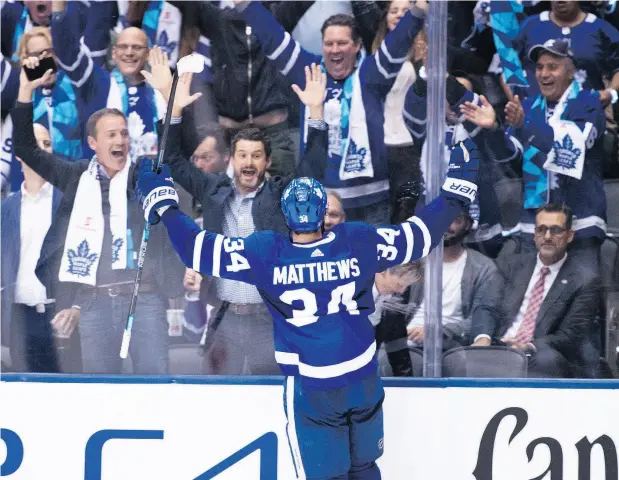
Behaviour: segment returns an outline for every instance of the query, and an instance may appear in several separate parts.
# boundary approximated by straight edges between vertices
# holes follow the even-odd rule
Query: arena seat
[[[477,347],[456,347],[445,353],[443,359],[443,377],[513,378],[527,378],[527,359],[524,353],[508,347],[499,346]]]
[[[609,368],[613,375],[617,378],[619,371],[617,348],[619,345],[619,238],[615,237],[607,236],[601,247],[601,277],[603,292],[603,303],[602,307],[603,311],[602,319],[603,323],[601,330],[603,335],[602,347],[604,354],[602,368]]]
[[[604,190],[606,198],[607,208],[607,233],[612,236],[619,236],[619,179],[608,179],[604,181]]]
[[[423,351],[417,348],[409,348],[409,353],[413,370],[413,377],[423,377]],[[389,362],[384,348],[380,348],[378,352],[379,375],[382,377],[393,377],[393,372]]]

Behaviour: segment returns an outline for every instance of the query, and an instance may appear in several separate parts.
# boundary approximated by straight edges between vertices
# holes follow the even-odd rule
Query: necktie
[[[548,267],[544,266],[539,273],[539,277],[532,290],[528,306],[521,325],[514,339],[520,343],[527,343],[532,340],[536,322],[536,318],[539,312],[543,299],[544,287],[545,279],[550,271]]]

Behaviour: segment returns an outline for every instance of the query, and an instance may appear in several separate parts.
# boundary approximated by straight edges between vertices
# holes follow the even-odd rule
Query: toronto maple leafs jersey
[[[545,202],[570,205],[574,216],[573,226],[576,238],[596,237],[604,238],[606,230],[606,200],[603,188],[603,171],[605,115],[596,92],[589,90],[581,90],[575,98],[568,100],[561,118],[574,124],[583,132],[588,131],[583,172],[580,179],[548,171]],[[529,173],[536,173],[543,167],[548,151],[564,149],[554,141],[554,124],[536,119],[534,105],[537,101],[537,97],[528,97],[523,103],[525,127],[517,129],[511,126],[504,132],[500,129],[489,130],[486,134],[486,146],[493,158],[512,158],[517,154],[522,154],[524,158],[532,153],[528,147],[532,145],[542,153],[532,158],[537,167],[531,172],[525,169],[524,192],[538,187],[528,185],[526,177]],[[531,236],[534,232],[536,208],[522,208],[517,230]],[[547,116],[556,107],[550,102],[547,111]],[[563,152],[564,159],[570,152]]]
[[[419,215],[400,225],[376,227],[363,223],[340,223],[316,242],[305,244],[295,243],[287,236],[271,231],[256,232],[246,238],[233,238],[201,230],[192,220],[177,209],[168,209],[162,217],[174,246],[187,266],[204,274],[241,281],[256,285],[274,320],[275,356],[284,374],[299,376],[304,387],[321,389],[340,388],[377,372],[375,334],[368,316],[375,310],[372,292],[375,273],[425,256],[440,240],[451,222],[462,211],[458,200],[437,197]]]
[[[328,160],[324,178],[317,179],[327,188],[335,191],[342,197],[344,209],[361,207],[387,200],[389,188],[387,156],[384,140],[384,102],[407,56],[408,49],[418,32],[423,28],[424,12],[414,6],[399,22],[396,28],[387,34],[380,48],[373,54],[365,58],[360,54],[357,63],[358,85],[352,80],[356,73],[351,74],[347,80],[337,80],[327,73],[326,95],[324,105],[324,116],[328,129]],[[263,51],[290,83],[305,89],[305,69],[313,63],[322,64],[322,57],[308,52],[283,28],[260,2],[250,2],[243,11],[243,18],[261,44]],[[304,150],[307,139],[306,107],[301,103],[301,150]],[[367,148],[355,143],[352,131],[357,131],[356,140],[365,140],[360,132],[365,129],[367,136]],[[351,147],[346,159],[342,163],[342,154],[346,147],[348,136],[351,136]],[[358,111],[351,102],[358,94],[360,100]]]
[[[572,27],[562,27],[554,23],[550,18],[550,12],[546,11],[536,15],[531,16],[522,22],[519,34],[514,40],[514,48],[518,52],[530,86],[527,92],[527,96],[534,96],[540,93],[539,86],[535,76],[535,63],[529,59],[528,54],[533,46],[543,44],[548,40],[561,38],[569,40],[577,70],[576,78],[583,82],[583,89],[604,90],[603,78],[606,76],[610,78],[619,70],[619,52],[616,47],[619,37],[619,33],[612,25],[590,13],[586,14],[585,19],[580,23]]]

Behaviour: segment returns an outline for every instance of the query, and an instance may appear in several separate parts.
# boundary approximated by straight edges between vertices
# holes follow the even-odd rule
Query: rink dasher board
[[[283,377],[183,377],[21,375],[0,376],[0,425],[4,442],[0,442],[0,461],[7,479],[115,479],[286,480],[295,478],[286,435],[286,419],[283,412]],[[378,461],[385,479],[521,480],[537,477],[547,470],[561,471],[563,480],[617,479],[617,452],[619,448],[619,381],[486,380],[482,379],[385,379],[385,455]],[[533,455],[528,461],[527,448]]]

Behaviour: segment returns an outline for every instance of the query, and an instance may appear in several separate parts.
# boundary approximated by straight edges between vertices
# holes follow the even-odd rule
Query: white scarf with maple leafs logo
[[[102,208],[102,198],[100,182],[100,165],[94,155],[87,169],[81,175],[75,198],[67,232],[59,274],[59,280],[65,282],[74,282],[95,286],[103,241],[105,224]],[[112,235],[112,270],[127,268],[127,186],[130,167],[132,162],[128,159],[123,169],[110,180],[109,194],[110,210],[110,228]]]
[[[339,173],[341,181],[364,177],[374,178],[374,174],[367,125],[365,107],[363,101],[359,76],[360,67],[346,80],[342,97],[342,127],[348,126],[347,136],[343,139],[344,147]],[[349,104],[349,113],[346,112]]]
[[[548,120],[548,124],[553,128],[554,136],[553,146],[550,152],[546,156],[546,161],[543,166],[546,170],[556,173],[569,176],[581,180],[583,172],[586,146],[587,140],[593,126],[587,122],[583,131],[576,123],[561,118],[567,104],[568,100],[576,98],[580,90],[580,86],[575,79],[571,85],[564,93],[556,106],[554,111]]]
[[[339,92],[324,103],[324,118],[328,128],[329,135],[328,149],[329,161],[339,161],[339,180],[345,181],[364,177],[373,178],[374,174],[365,109],[359,76],[360,67],[365,57],[361,54],[356,69],[345,81],[342,89],[333,88],[330,90]],[[308,129],[309,109],[305,107],[304,141],[307,142]],[[323,72],[327,72],[323,61],[321,65]]]
[[[120,108],[127,117],[127,124],[131,141],[131,156],[134,160],[143,155],[156,155],[158,148],[158,139],[156,129],[157,122],[164,117],[167,105],[161,93],[146,83],[138,86],[128,85],[122,75],[117,69],[113,69],[111,73],[112,80],[110,86],[110,92],[108,96],[108,107]]]

